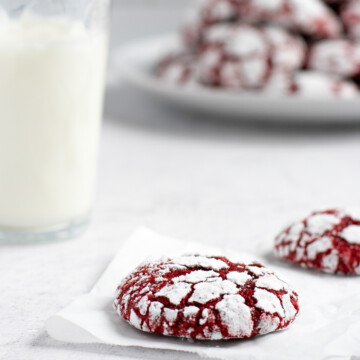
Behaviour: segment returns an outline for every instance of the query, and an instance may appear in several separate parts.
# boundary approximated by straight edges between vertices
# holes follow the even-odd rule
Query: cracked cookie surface
[[[224,88],[257,89],[264,87],[270,77],[278,73],[289,73],[302,67],[305,55],[305,45],[301,39],[283,29],[272,26],[261,26],[222,24],[211,27],[206,33],[199,58],[199,73],[202,83],[212,86]]]
[[[197,81],[195,74],[196,74],[197,66],[195,59],[191,54],[183,53],[178,53],[169,55],[162,59],[158,65],[156,71],[156,75],[161,79],[171,84],[182,85],[187,85],[193,83]]]
[[[257,335],[261,335],[285,328],[294,320],[299,310],[297,293],[277,274],[257,262],[232,262],[228,258],[215,256],[185,255],[170,259],[164,259],[143,264],[126,277],[118,287],[114,307],[121,317],[135,327],[146,332],[188,338],[214,340],[237,338],[247,338]]]
[[[298,72],[287,74],[282,74],[280,73],[270,78],[264,89],[265,92],[269,95],[294,95],[306,99],[315,99],[313,98],[326,99],[334,98],[343,99],[354,99],[358,97],[358,90],[354,82],[345,80],[338,76],[314,71],[298,71]]]
[[[328,210],[315,212],[303,220],[293,224],[278,235],[275,241],[275,251],[276,255],[286,260],[297,264],[303,267],[312,268],[331,273],[355,275],[360,275],[360,213],[353,211],[347,211],[339,209],[332,209]]]
[[[183,37],[186,44],[191,46],[195,46],[200,42],[203,34],[209,26],[220,23],[231,23],[240,21],[243,22],[256,24],[261,23],[270,23],[280,25],[299,33],[303,34],[311,38],[336,38],[340,36],[342,32],[342,25],[340,20],[335,12],[321,0],[216,0],[199,0],[191,12],[183,30]]]
[[[308,63],[308,68],[317,71],[336,75],[347,78],[360,78],[360,42],[343,38],[344,39],[326,40],[320,41],[312,45],[309,50]]]

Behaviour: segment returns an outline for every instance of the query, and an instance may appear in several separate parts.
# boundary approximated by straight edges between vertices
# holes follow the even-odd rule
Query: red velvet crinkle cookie
[[[340,12],[341,12],[341,17],[346,29],[348,34],[353,37],[357,39],[360,39],[360,1],[358,0],[348,0],[342,4]]]
[[[186,44],[193,46],[201,42],[203,33],[208,27],[218,23],[234,22],[239,21],[249,23],[259,23],[263,22],[281,25],[300,33],[315,38],[334,38],[340,36],[342,32],[342,25],[340,20],[334,11],[321,0],[224,0],[200,0],[197,5],[192,10],[183,30],[183,35]]]
[[[126,277],[118,287],[114,306],[118,314],[125,320],[138,329],[148,332],[170,336],[207,340],[215,340],[235,338],[248,338],[286,328],[295,318],[299,310],[297,293],[278,275],[257,262],[233,262],[224,257],[216,256],[185,255],[170,259],[164,259],[143,264]]]
[[[316,98],[321,99],[328,99],[332,98],[343,99],[356,99],[359,95],[358,89],[354,82],[345,80],[337,76],[314,71],[299,71],[299,72],[288,74],[277,74],[270,78],[266,86],[263,91],[270,96],[275,95],[282,95],[295,96],[303,98],[312,99]]]
[[[185,24],[182,29],[182,36],[185,44],[189,47],[196,47],[201,41],[203,33],[209,27],[215,24],[232,21],[238,18],[237,8],[232,0],[202,0],[195,2],[195,5],[189,11]]]
[[[356,42],[348,39],[338,39],[336,40],[325,40],[314,44],[310,49],[308,63],[308,67],[311,69],[350,78],[355,78],[360,76],[360,41]]]
[[[360,215],[350,211],[346,211],[335,209],[322,211],[315,212],[303,220],[292,225],[279,234],[275,241],[275,253],[280,257],[304,267],[317,269],[329,273],[360,275]]]
[[[194,81],[196,81],[196,73],[197,65],[193,55],[185,53],[179,53],[177,54],[169,55],[162,59],[158,65],[156,71],[156,76],[168,83],[180,85],[184,85]]]
[[[278,0],[274,1],[266,0],[233,0],[238,2],[238,10],[242,17],[248,20],[259,21],[263,21],[280,24],[301,33],[318,38],[331,38],[339,36],[342,31],[342,26],[336,14],[325,4],[320,0]]]
[[[236,89],[257,89],[262,88],[273,73],[292,72],[302,67],[304,60],[306,48],[302,39],[280,28],[271,26],[256,26],[240,24],[219,24],[208,29],[204,36],[202,48],[199,55],[199,73],[200,81],[206,85]]]

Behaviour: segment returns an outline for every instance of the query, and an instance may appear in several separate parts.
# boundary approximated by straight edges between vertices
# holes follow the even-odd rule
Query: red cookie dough
[[[360,4],[359,0],[349,0],[343,3],[340,11],[341,13],[341,18],[344,24],[348,34],[357,39],[360,39]]]
[[[342,99],[355,99],[359,97],[359,92],[354,82],[341,79],[341,78],[323,73],[312,71],[301,71],[293,74],[279,74],[271,78],[264,90],[268,95],[290,95],[311,99],[335,98]]]
[[[156,75],[161,79],[169,83],[173,84],[182,85],[187,84],[195,80],[196,69],[197,67],[196,61],[193,55],[184,53],[180,53],[173,55],[169,55],[162,59],[158,65],[156,71]]]
[[[308,63],[308,67],[311,69],[351,78],[359,77],[360,73],[360,41],[357,42],[346,39],[340,39],[336,40],[327,40],[321,41],[313,45],[310,49]]]
[[[340,36],[342,32],[342,25],[336,13],[328,6],[320,0],[211,0],[202,0],[198,4],[187,21],[183,31],[185,42],[189,45],[193,45],[201,42],[202,35],[208,26],[221,22],[230,22],[239,21],[247,23],[251,22],[254,23],[264,22],[281,25],[308,36],[318,38],[332,38]]]
[[[287,283],[274,273],[262,265],[255,262],[233,262],[224,257],[216,256],[185,255],[173,258],[143,264],[126,277],[118,287],[114,307],[121,317],[135,327],[143,331],[171,336],[204,340],[215,340],[235,338],[249,338],[256,335],[265,334],[285,328],[294,320],[299,310],[298,296]]]
[[[302,39],[280,28],[269,26],[257,26],[233,24],[219,24],[208,29],[204,36],[203,43],[199,56],[199,73],[200,81],[206,85],[236,89],[258,89],[263,87],[271,75],[275,73],[291,72],[302,67],[304,60],[306,47]]]
[[[360,215],[352,211],[347,211],[336,209],[315,212],[303,220],[292,225],[283,231],[275,240],[275,253],[280,257],[304,267],[317,269],[326,272],[340,274],[360,275]]]

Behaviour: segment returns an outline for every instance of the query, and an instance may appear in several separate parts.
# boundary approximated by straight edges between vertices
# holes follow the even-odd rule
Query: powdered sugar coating
[[[337,37],[341,32],[341,24],[333,11],[319,0],[276,0],[272,1],[264,0],[248,0],[250,1],[236,0],[239,4],[239,13],[245,18],[256,21],[265,21],[279,24],[308,35],[316,37]]]
[[[202,256],[187,255],[179,257],[173,259],[172,262],[175,264],[182,265],[188,268],[196,268],[207,269],[217,271],[228,268],[229,266],[223,261],[219,259],[208,257]]]
[[[225,295],[223,299],[216,304],[215,308],[219,313],[222,320],[226,325],[230,337],[236,337],[245,338],[250,337],[253,331],[253,322],[250,308],[245,304],[245,299],[241,295],[238,294],[234,295]]]
[[[204,34],[199,56],[199,73],[200,81],[207,85],[228,88],[254,89],[263,87],[270,76],[276,73],[286,73],[299,69],[303,65],[305,54],[305,44],[301,38],[289,33],[286,30],[271,26],[255,26],[243,24],[228,24],[224,23],[209,28]]]
[[[342,230],[339,235],[343,238],[349,243],[356,244],[360,245],[360,225],[351,225]]]
[[[360,219],[353,216],[356,212],[337,209],[328,210],[315,212],[300,222],[294,224],[286,229],[278,235],[275,241],[275,253],[282,258],[300,265],[303,267],[314,268],[328,273],[347,274],[359,275],[360,257]],[[293,230],[294,228],[298,229],[294,234]]]
[[[171,304],[175,305],[179,305],[182,300],[185,296],[191,292],[191,285],[184,282],[175,282],[177,283],[167,285],[155,294],[155,296],[160,297],[165,297],[169,300]]]
[[[279,27],[267,25],[269,26],[264,27],[264,31],[273,50],[273,54],[271,60],[275,72],[287,73],[293,71],[302,67],[304,61],[306,50],[306,45],[302,38],[291,33]]]
[[[342,20],[349,35],[356,39],[360,39],[360,2],[357,0],[346,0],[342,5],[340,9],[341,17]]]
[[[168,55],[161,60],[157,66],[156,71],[156,75],[161,79],[170,84],[181,85],[187,85],[191,84],[196,81],[197,73],[197,65],[196,60],[193,55],[186,52],[180,51],[177,53]]]
[[[202,35],[203,33],[208,27],[218,23],[225,22],[238,17],[237,8],[236,4],[234,4],[232,0],[198,0],[189,10],[182,31],[183,39],[186,46],[190,48],[196,48],[201,41]]]
[[[246,282],[252,279],[252,276],[245,272],[241,272],[235,271],[227,274],[226,278],[231,281],[235,283],[236,285],[240,285],[242,286],[246,284]]]
[[[333,214],[321,213],[317,214],[315,214],[309,218],[307,220],[307,231],[313,235],[320,235],[330,230],[337,224],[341,221],[340,220],[339,218]]]
[[[273,318],[273,317],[264,313],[264,314],[261,315],[259,325],[258,323],[259,333],[261,335],[273,332],[278,328],[279,324],[279,320],[277,317]]]
[[[257,280],[256,281],[256,286],[260,288],[265,288],[271,290],[279,291],[282,290],[286,291],[289,290],[289,289],[286,283],[281,280],[276,276],[272,274],[266,274],[262,276]]]
[[[285,315],[284,310],[280,301],[277,296],[272,293],[268,291],[263,289],[257,288],[256,290],[255,288],[254,296],[257,301],[257,307],[258,307],[268,313],[273,314],[277,314],[282,317]]]
[[[360,42],[347,39],[339,39],[335,40],[324,40],[314,44],[310,49],[308,64],[309,68],[315,70],[346,77],[356,77],[360,75]]]
[[[312,260],[316,259],[317,255],[320,253],[326,252],[327,250],[332,249],[332,242],[331,238],[327,237],[322,237],[317,240],[317,241],[309,243],[307,246],[307,255],[310,260]]]
[[[291,74],[276,74],[271,77],[263,90],[267,95],[271,96],[288,95],[300,97],[306,99],[330,99],[332,98],[349,100],[358,98],[359,92],[354,82],[345,80],[337,76],[315,71],[301,71]]]
[[[214,340],[234,338],[246,338],[282,329],[288,326],[295,318],[298,312],[298,296],[286,282],[279,276],[262,265],[255,262],[241,263],[234,263],[225,257],[196,255],[185,255],[170,259],[165,259],[141,265],[122,282],[117,289],[114,306],[120,316],[140,330],[170,336]]]
[[[216,0],[203,0],[198,2],[198,5],[192,8],[183,31],[183,35],[185,42],[188,46],[197,46],[202,40],[202,36],[209,26],[219,23],[239,22],[255,23],[264,22],[284,26],[290,29],[308,36],[318,38],[334,38],[339,36],[342,31],[342,24],[338,17],[331,8],[327,6],[320,0]]]

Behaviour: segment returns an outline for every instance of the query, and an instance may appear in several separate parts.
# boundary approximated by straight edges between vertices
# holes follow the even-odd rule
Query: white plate
[[[132,86],[169,102],[186,108],[218,115],[235,117],[240,120],[252,118],[271,121],[301,122],[328,123],[360,122],[360,99],[348,100],[325,99],[313,100],[291,97],[269,97],[263,94],[249,93],[240,93],[201,87],[181,87],[163,82],[155,77],[152,72],[158,59],[175,46],[177,41],[175,35],[168,35],[155,37],[131,43],[119,49],[116,53],[112,66],[115,73],[119,75],[121,79]]]

